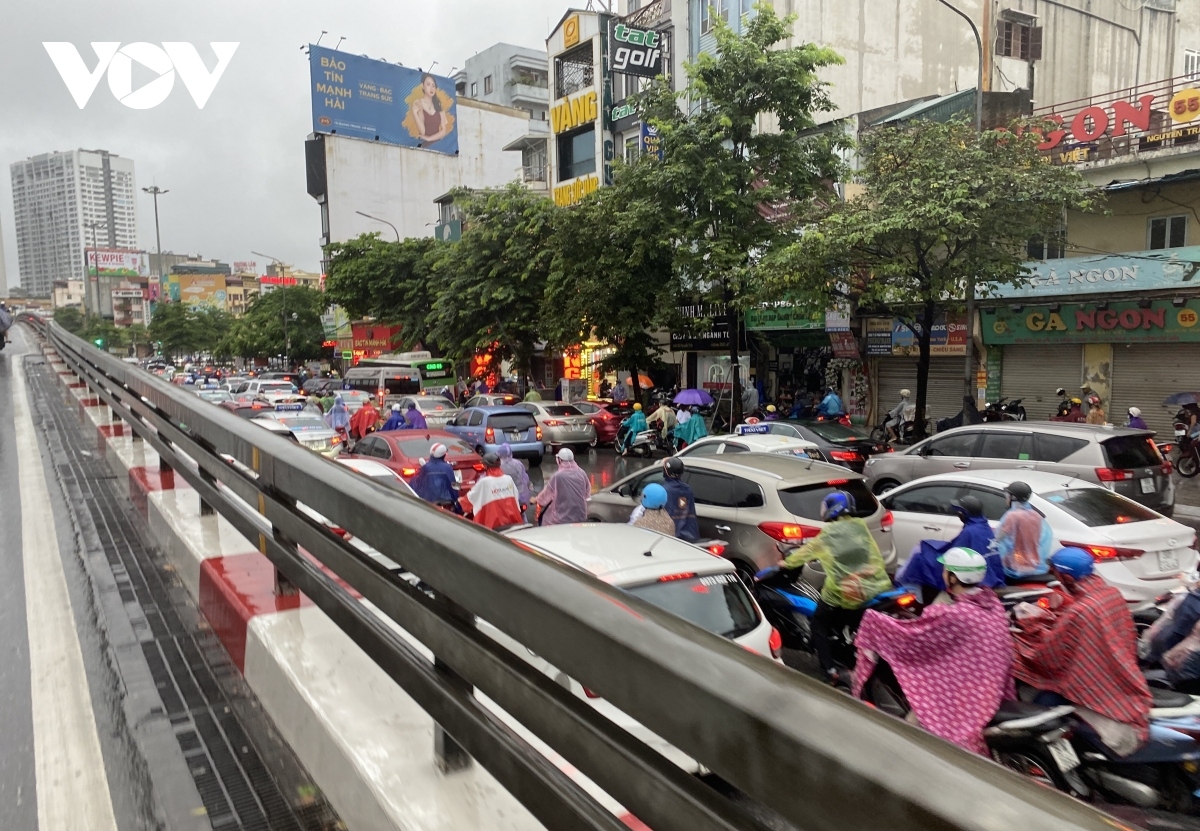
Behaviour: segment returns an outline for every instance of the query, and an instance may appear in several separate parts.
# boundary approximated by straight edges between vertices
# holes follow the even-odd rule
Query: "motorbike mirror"
[[[1060,387],[1056,391],[1056,395],[1061,396],[1065,396],[1066,392],[1065,389]]]

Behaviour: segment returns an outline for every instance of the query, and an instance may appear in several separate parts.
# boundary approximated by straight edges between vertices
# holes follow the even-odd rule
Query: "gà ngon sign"
[[[1131,128],[1144,132],[1150,130],[1154,102],[1157,96],[1152,93],[1139,97],[1136,102],[1116,101],[1106,106],[1091,105],[1080,110],[1069,121],[1059,114],[1047,116],[1047,120],[1064,127],[1044,132],[1044,140],[1038,147],[1043,151],[1057,148],[1069,134],[1074,142],[1083,143],[1095,142],[1103,136],[1122,137]],[[1189,88],[1176,93],[1171,99],[1167,110],[1172,121],[1178,123],[1186,123],[1200,117],[1200,91]]]

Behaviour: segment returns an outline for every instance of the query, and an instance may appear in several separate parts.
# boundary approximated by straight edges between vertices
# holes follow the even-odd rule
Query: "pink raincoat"
[[[991,589],[978,589],[959,594],[953,603],[930,605],[916,620],[900,620],[872,611],[866,612],[855,640],[859,653],[853,687],[857,697],[876,666],[876,654],[890,665],[921,726],[930,733],[975,752],[987,755],[982,733],[1004,699],[1014,697],[1011,670],[1014,658],[1013,644],[1004,607]]]

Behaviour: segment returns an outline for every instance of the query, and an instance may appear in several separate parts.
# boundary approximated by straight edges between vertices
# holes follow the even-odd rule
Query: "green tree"
[[[553,202],[515,183],[499,190],[474,193],[462,190],[455,197],[463,212],[463,232],[460,241],[436,248],[441,254],[433,265],[437,289],[430,318],[430,337],[454,360],[469,360],[479,350],[493,347],[493,360],[512,359],[519,369],[523,384],[536,345],[541,339],[541,310],[554,251],[550,243],[557,208]]]
[[[83,317],[79,308],[72,307],[67,307],[54,310],[54,321],[73,334],[77,334],[83,329]]]
[[[206,333],[202,329],[192,307],[179,302],[160,302],[155,305],[150,325],[147,327],[150,337],[159,344],[163,355],[173,359],[182,356],[189,356],[205,350],[209,343]]]
[[[94,316],[89,316],[87,324],[78,334],[84,340],[103,350],[119,349],[126,344],[125,331],[117,327],[111,319]]]
[[[557,346],[566,347],[590,338],[601,339],[617,349],[607,365],[631,372],[635,399],[640,397],[639,370],[653,368],[661,351],[652,330],[667,327],[674,318],[678,293],[673,267],[672,229],[668,218],[657,203],[642,197],[649,187],[646,180],[656,175],[649,157],[631,166],[618,166],[613,187],[601,188],[577,204],[559,212],[553,237],[553,264],[548,281],[542,321],[546,337]]]
[[[234,320],[227,334],[215,348],[218,353],[236,355],[247,358],[286,355],[293,360],[310,360],[321,356],[324,333],[321,317],[327,307],[327,300],[321,292],[304,286],[278,288],[254,299],[241,319]]]
[[[383,241],[375,232],[341,243],[331,244],[326,250],[329,257],[326,297],[329,302],[341,306],[352,318],[372,317],[382,322],[400,326],[400,342],[405,349],[424,342],[430,349],[437,346],[428,343],[429,323],[437,284],[432,270],[442,244],[433,238],[411,238],[398,242]]]
[[[220,348],[227,340],[235,319],[231,314],[222,309],[213,306],[199,305],[189,308],[192,323],[198,330],[200,334],[200,345],[198,351],[207,352],[215,357],[226,358],[233,354]]]
[[[760,3],[740,36],[718,19],[715,31],[716,48],[688,66],[689,86],[682,96],[694,106],[690,113],[681,112],[674,93],[660,84],[647,93],[640,106],[660,133],[664,159],[646,179],[646,198],[656,202],[673,223],[674,265],[683,293],[703,302],[724,304],[728,315],[733,382],[733,418],[740,418],[739,310],[758,301],[760,261],[773,247],[790,239],[794,206],[810,199],[840,168],[836,150],[844,141],[837,133],[813,134],[815,115],[835,108],[817,71],[842,60],[832,50],[811,44],[787,48],[775,48],[790,36],[793,17],[779,18],[768,4]]]
[[[771,284],[780,296],[803,297],[818,310],[842,302],[900,317],[919,343],[916,424],[923,430],[930,358],[930,337],[935,319],[947,311],[962,308],[967,276],[973,274],[984,296],[988,285],[1012,284],[1025,272],[1026,241],[1059,227],[1066,210],[1088,211],[1097,208],[1100,197],[1072,167],[1050,165],[1037,150],[1038,137],[1035,132],[976,131],[962,120],[943,123],[924,121],[906,127],[874,129],[861,142],[863,165],[856,178],[863,191],[848,201],[831,201],[815,212],[805,232],[773,259]]]

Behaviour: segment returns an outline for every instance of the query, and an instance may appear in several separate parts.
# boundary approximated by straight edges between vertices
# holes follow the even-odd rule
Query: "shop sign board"
[[[1169,300],[1156,300],[1144,305],[1137,302],[1117,302],[1106,304],[1064,304],[1058,307],[1035,307],[1023,309],[1019,312],[1006,308],[984,310],[982,317],[983,338],[986,344],[1103,343],[1170,342],[1200,342],[1200,300],[1188,300],[1179,308]]]
[[[630,26],[623,22],[616,22],[609,34],[609,51],[612,71],[628,75],[634,75],[653,78],[663,73],[663,36],[661,32]]]
[[[867,355],[876,357],[883,356],[908,356],[917,355],[919,351],[918,341],[912,330],[898,319],[876,319],[867,320]],[[935,318],[930,339],[930,354],[937,356],[965,355],[966,333],[965,318],[960,315],[942,316]]]
[[[892,355],[892,335],[893,321],[886,318],[868,318],[866,322],[866,353],[869,357],[888,356]]]
[[[854,334],[848,331],[832,331],[828,333],[833,352],[835,357],[840,358],[856,359],[860,357],[859,349],[857,340]]]
[[[1102,138],[1116,139],[1129,135],[1132,139],[1152,145],[1168,140],[1200,135],[1200,125],[1190,124],[1200,116],[1200,90],[1189,87],[1173,93],[1169,90],[1139,96],[1136,101],[1118,100],[1103,104],[1091,103],[1077,110],[1043,116],[1052,126],[1046,130],[1035,130],[1043,139],[1038,147],[1056,164],[1075,164],[1092,160],[1092,153]],[[1165,124],[1152,116],[1164,108],[1171,121]]]
[[[677,312],[681,318],[695,320],[709,320],[709,325],[702,331],[671,332],[671,351],[688,351],[729,350],[729,330],[726,308],[721,304],[692,304],[678,307]]]
[[[754,331],[795,330],[820,330],[826,328],[824,316],[808,314],[800,308],[786,303],[774,303],[747,310],[744,316],[746,329]]]
[[[1193,281],[1200,266],[1200,245],[1177,248],[1147,251],[1119,255],[1091,256],[1026,263],[1029,272],[1013,284],[990,286],[987,297],[998,298],[1050,297],[1070,294],[1183,289],[1200,284],[1200,280]]]

